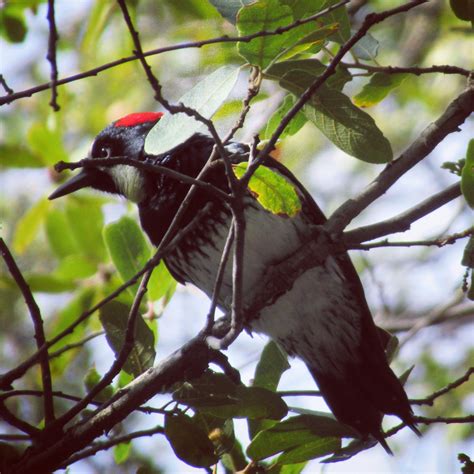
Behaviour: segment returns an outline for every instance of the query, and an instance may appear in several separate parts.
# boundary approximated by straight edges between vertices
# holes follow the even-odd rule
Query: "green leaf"
[[[350,36],[350,22],[345,5],[317,19],[317,24],[320,26],[333,23],[337,23],[339,26],[338,30],[331,36],[331,40],[341,44],[347,41]],[[292,10],[295,19],[302,19],[315,14],[332,5],[336,4],[339,0],[282,0],[282,3],[289,6]]]
[[[292,60],[284,61],[274,64],[264,72],[265,77],[279,81],[281,86],[295,94],[299,95],[311,85],[327,68],[317,59],[301,59],[299,60]],[[333,89],[341,90],[344,86],[352,77],[345,67],[339,66],[334,74],[328,78],[324,85]]]
[[[256,0],[209,0],[211,4],[215,7],[222,16],[235,25],[237,18],[237,14],[240,9],[244,6],[252,4]]]
[[[259,387],[249,387],[234,384],[227,376],[209,371],[198,379],[182,385],[173,395],[174,400],[197,409],[201,412],[220,418],[280,419],[287,414],[287,406],[280,397],[274,393]]]
[[[80,289],[77,295],[63,308],[55,315],[52,326],[54,326],[47,332],[55,335],[61,332],[72,323],[85,311],[90,308],[96,297],[96,290],[91,287],[83,289]],[[51,369],[54,377],[60,377],[68,370],[70,370],[73,359],[80,354],[84,354],[83,347],[79,347],[63,352],[60,356],[56,357],[51,360]],[[91,319],[86,319],[69,334],[52,346],[54,351],[60,350],[68,344],[79,342],[86,336],[86,330],[91,323]]]
[[[408,76],[408,74],[392,74],[376,73],[372,75],[368,84],[364,85],[363,90],[353,97],[354,104],[360,107],[369,107],[378,103],[384,99],[391,91],[399,86]]]
[[[159,265],[155,267],[151,275],[150,280],[148,286],[148,296],[151,301],[157,301],[164,297],[166,297],[168,301],[176,289],[177,283],[176,281],[170,273],[163,261],[161,261]]]
[[[223,66],[206,77],[177,101],[197,111],[207,119],[211,118],[226,99],[232,90],[237,80],[240,69],[232,66]],[[182,113],[164,115],[157,123],[148,134],[145,141],[145,152],[150,154],[157,155],[164,153],[181,144],[197,132],[201,130],[206,126],[194,118]]]
[[[311,121],[337,146],[348,154],[367,162],[374,163],[384,163],[390,161],[393,156],[390,144],[370,116],[352,104],[349,98],[339,91],[331,87],[330,78],[327,83],[320,87],[303,109],[306,116]],[[301,61],[287,61],[273,65],[268,71],[266,75],[279,80],[282,87],[299,96],[313,83],[315,78],[321,74],[325,67],[315,62]],[[347,72],[341,72],[342,76],[334,79],[339,87],[346,79]]]
[[[61,259],[74,254],[80,250],[80,248],[76,241],[72,230],[68,223],[66,213],[62,210],[52,208],[54,209],[50,209],[46,217],[45,226],[46,233],[51,249],[57,257]]]
[[[354,46],[351,50],[355,56],[361,59],[366,60],[374,60],[378,54],[379,43],[370,33],[366,33]]]
[[[134,345],[122,369],[128,373],[132,374],[136,377],[152,366],[155,358],[156,353],[154,347],[154,337],[153,333],[139,314],[136,320],[135,331]],[[129,307],[117,301],[111,301],[100,309],[100,320],[106,332],[106,339],[116,356],[118,356],[123,346],[127,325],[129,313]]]
[[[271,340],[264,348],[259,361],[257,365],[252,386],[259,387],[275,392],[282,374],[291,367],[288,363],[287,356],[277,344]],[[274,425],[275,421],[263,420],[248,420],[249,434],[251,440],[260,430],[268,428]]]
[[[101,208],[100,202],[93,198],[89,198],[75,195],[66,200],[65,207],[67,222],[76,243],[82,253],[90,258],[94,262],[103,262],[107,255],[102,235],[103,223],[103,214]]]
[[[141,230],[136,222],[130,217],[125,216],[117,221],[111,223],[104,228],[104,240],[112,260],[124,283],[130,279],[145,266],[150,257],[150,250]],[[136,294],[139,286],[138,282],[128,289],[132,294]]]
[[[464,196],[467,202],[471,208],[474,208],[474,139],[471,139],[468,145],[468,148],[466,154],[466,160],[464,166],[462,170],[461,179],[461,189]]]
[[[29,286],[32,292],[49,293],[60,293],[70,291],[76,289],[77,284],[71,280],[67,281],[54,275],[50,274],[24,273],[23,275]],[[12,289],[18,287],[11,277],[2,275],[0,278],[0,288],[8,288]]]
[[[32,125],[28,131],[28,143],[33,153],[37,154],[46,165],[52,165],[59,161],[67,161],[68,156],[64,148],[59,128],[52,130],[48,128],[45,122],[37,122]]]
[[[288,419],[278,423],[269,429],[259,432],[250,444],[247,450],[247,455],[257,461],[279,453],[285,451],[310,443],[315,442],[322,438],[356,437],[357,435],[351,428],[339,422],[334,418],[329,415],[300,415]]]
[[[86,278],[93,275],[97,271],[96,265],[90,262],[84,255],[68,255],[62,259],[54,273],[57,278],[61,279],[74,281],[74,280]]]
[[[260,166],[251,177],[248,186],[251,193],[257,200],[261,204],[263,208],[274,214],[286,217],[292,217],[301,211],[301,202],[294,186],[284,177],[277,172],[264,166]],[[240,179],[245,173],[249,164],[245,162],[233,166],[233,170],[236,177]]]
[[[114,460],[117,465],[123,464],[124,463],[129,459],[131,452],[132,445],[130,441],[125,443],[121,443],[115,446],[113,450]]]
[[[238,14],[237,21],[237,27],[240,36],[246,36],[261,31],[271,31],[283,26],[285,26],[293,22],[293,17],[290,8],[279,3],[278,0],[261,0],[241,9]],[[238,43],[238,51],[250,64],[258,66],[263,69],[271,63],[288,45],[288,38],[285,34],[258,37],[249,42],[242,42]]]
[[[287,356],[275,342],[271,341],[264,347],[259,361],[257,365],[254,377],[253,386],[264,388],[271,391],[276,391],[279,382],[282,374],[290,368],[287,358]]]
[[[382,164],[391,161],[394,156],[389,142],[377,126],[371,116],[354,106],[348,97],[341,92],[322,86],[304,108],[304,113],[321,131],[331,141],[340,149],[348,154],[368,163]]]
[[[0,168],[37,168],[44,167],[45,165],[40,156],[32,151],[28,148],[22,145],[16,144],[0,144],[0,153],[1,159],[0,164]]]
[[[338,30],[339,26],[336,22],[317,29],[311,32],[295,42],[294,44],[286,48],[283,52],[278,55],[278,61],[286,60],[311,48],[311,53],[314,54],[320,51],[327,41],[324,41],[331,35]]]
[[[102,378],[98,372],[95,367],[91,367],[87,372],[84,378],[84,384],[87,391],[89,392],[99,383]],[[94,399],[101,402],[105,402],[109,400],[114,395],[114,390],[112,386],[108,385],[95,396]]]
[[[187,415],[181,414],[165,415],[165,434],[174,452],[179,459],[192,466],[197,467],[207,467],[216,463],[219,460],[214,451],[214,447],[205,430],[197,422]]]
[[[264,131],[260,133],[261,139],[270,139],[270,138],[280,124],[282,119],[295,103],[295,99],[293,95],[287,95],[277,109],[270,118]],[[298,132],[307,121],[307,119],[304,114],[300,111],[296,115],[290,122],[280,136],[280,139],[293,135]]]
[[[13,240],[13,251],[22,255],[35,238],[46,216],[51,203],[45,199],[40,199],[37,203],[26,212],[19,221],[18,221]]]
[[[282,465],[300,463],[330,454],[341,447],[341,441],[339,438],[329,437],[320,438],[290,449],[284,451],[277,459],[277,464]]]

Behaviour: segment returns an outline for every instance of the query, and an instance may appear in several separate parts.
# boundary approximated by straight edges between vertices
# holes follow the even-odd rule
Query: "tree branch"
[[[344,241],[349,248],[364,248],[363,246],[357,245],[352,245],[365,241],[369,241],[382,236],[406,231],[410,229],[412,223],[426,216],[461,195],[460,183],[459,182],[450,186],[444,190],[426,199],[412,208],[394,217],[375,224],[370,225],[351,230],[344,233]]]
[[[367,186],[365,190],[356,197],[347,201],[338,208],[332,215],[325,226],[329,233],[337,235],[344,230],[351,221],[373,202],[383,194],[404,174],[428,155],[448,134],[459,130],[459,127],[474,110],[474,86],[470,86],[448,105],[447,109],[434,123],[430,124],[412,144],[395,160],[388,164],[375,180]]]
[[[433,393],[429,396],[422,399],[418,399],[410,400],[410,404],[421,405],[427,405],[432,406],[435,400],[441,396],[460,386],[469,380],[470,376],[474,373],[474,367],[470,367],[465,374],[452,382],[443,388]]]
[[[0,252],[13,278],[22,294],[32,319],[35,333],[35,338],[38,349],[44,345],[46,341],[44,331],[44,325],[40,310],[34,298],[30,288],[23,276],[8,248],[4,240],[0,237]],[[54,406],[52,394],[52,384],[51,373],[47,350],[40,356],[40,364],[44,394],[43,398],[44,408],[45,425],[47,426],[55,420],[54,410]]]
[[[58,92],[57,93],[58,76],[56,46],[59,37],[57,31],[55,19],[55,9],[54,0],[48,0],[48,7],[47,18],[49,26],[48,52],[46,57],[51,66],[51,75],[50,73],[51,80],[50,85],[52,93],[50,104],[54,111],[59,112],[60,108],[57,102]]]
[[[472,72],[466,69],[457,66],[447,65],[434,65],[430,67],[406,67],[384,66],[375,66],[359,63],[350,63],[342,62],[341,65],[351,69],[360,69],[375,73],[377,72],[387,74],[394,74],[407,73],[419,76],[425,74],[439,73],[446,74],[454,74],[469,77]]]
[[[192,42],[188,42],[155,49],[143,53],[144,57],[154,56],[168,52],[192,48],[200,48],[209,45],[224,43],[249,42],[256,38],[282,34],[301,25],[311,22],[347,4],[349,0],[343,0],[330,6],[314,15],[294,22],[289,25],[269,31],[266,30],[243,36],[223,36],[206,40]],[[106,70],[140,59],[138,55],[134,54],[133,55],[110,62],[103,65],[78,74],[72,75],[56,81],[56,85],[62,85],[89,77],[93,77]],[[51,81],[25,90],[10,94],[0,97],[0,106],[10,103],[21,98],[30,97],[35,94],[52,88]]]

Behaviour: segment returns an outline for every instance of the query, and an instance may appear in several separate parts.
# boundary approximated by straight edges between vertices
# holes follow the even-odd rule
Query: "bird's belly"
[[[251,329],[267,335],[280,344],[291,355],[297,355],[310,366],[322,373],[330,372],[334,375],[344,375],[339,373],[355,356],[354,351],[359,345],[362,331],[360,311],[340,275],[333,270],[333,257],[328,257],[325,264],[308,270],[297,278],[290,289],[270,305],[265,307],[250,324]]]
[[[265,211],[256,204],[252,203],[247,206],[245,212],[245,239],[244,250],[243,283],[244,305],[250,305],[258,288],[258,283],[270,265],[281,260],[299,247],[308,233],[309,227],[302,217],[288,218],[275,215]],[[212,214],[206,219],[196,225],[165,261],[170,269],[182,279],[195,285],[211,297],[231,221],[230,212],[221,212],[217,214]],[[221,307],[229,309],[232,296],[232,251],[227,262],[218,301]]]
[[[280,343],[288,353],[297,355],[313,366],[319,364],[327,371],[342,366],[339,362],[351,356],[349,349],[360,340],[360,313],[334,258],[329,255],[324,263],[307,271],[298,277],[291,287],[247,322],[249,329],[265,334]],[[271,265],[282,260],[300,247],[309,234],[310,227],[303,217],[286,218],[269,213],[254,205],[247,208],[245,213],[246,223],[244,253],[243,283],[244,307],[251,307],[261,290],[259,284]],[[230,213],[221,213],[197,225],[167,259],[169,268],[184,280],[195,285],[211,297],[231,219]],[[229,310],[232,297],[232,252],[226,266],[218,300],[219,306],[225,310]]]

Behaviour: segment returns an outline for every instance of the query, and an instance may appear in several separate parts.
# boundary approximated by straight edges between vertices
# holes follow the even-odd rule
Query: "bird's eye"
[[[101,146],[97,155],[98,158],[108,158],[112,156],[112,150],[110,147],[106,146]]]

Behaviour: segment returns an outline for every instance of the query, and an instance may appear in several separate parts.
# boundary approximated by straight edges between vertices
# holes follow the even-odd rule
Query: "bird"
[[[322,263],[304,272],[296,278],[291,287],[258,313],[246,319],[245,328],[248,332],[264,334],[276,342],[290,355],[303,360],[336,419],[352,428],[364,439],[372,436],[388,453],[392,455],[381,426],[384,414],[394,414],[419,435],[412,409],[402,384],[389,366],[385,350],[390,335],[375,325],[358,275],[347,253],[333,255],[322,255]],[[310,239],[315,225],[325,224],[326,218],[308,191],[280,161],[268,156],[260,164],[292,185],[301,203],[301,208],[294,216],[274,213],[263,207],[253,192],[246,192],[243,201],[245,222],[242,295],[244,307],[254,301],[260,282],[270,266],[290,255]],[[112,166],[83,167],[80,172],[58,187],[48,198],[55,199],[87,187],[124,197],[137,205],[141,226],[153,245],[159,246],[191,185],[167,174],[155,173],[126,164]],[[223,250],[232,220],[231,210],[223,199],[202,187],[198,187],[178,227],[189,229],[163,259],[165,264],[178,282],[192,284],[211,297]],[[147,135],[164,114],[160,112],[140,112],[126,115],[110,124],[95,137],[90,153],[90,159],[120,157],[163,167],[196,178],[210,157],[215,144],[212,137],[198,132],[172,149],[158,155],[147,153],[144,146]],[[224,312],[230,311],[232,296],[232,270],[230,262],[225,268],[217,303]],[[230,140],[224,147],[234,165],[249,161],[250,146]],[[229,193],[229,184],[224,166],[213,166],[203,179],[224,192]]]

